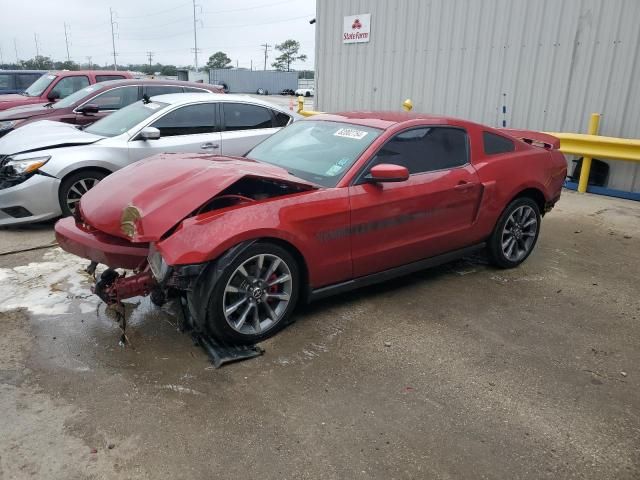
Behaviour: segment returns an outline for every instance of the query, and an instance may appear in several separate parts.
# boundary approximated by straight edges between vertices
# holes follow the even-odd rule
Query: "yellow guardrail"
[[[548,132],[560,140],[560,151],[566,154],[579,155],[583,157],[578,186],[578,192],[583,193],[587,192],[588,181],[593,157],[611,160],[634,161],[640,161],[640,139],[631,139],[614,137],[598,136],[598,131],[601,114],[593,113],[590,118],[587,134],[568,133]]]

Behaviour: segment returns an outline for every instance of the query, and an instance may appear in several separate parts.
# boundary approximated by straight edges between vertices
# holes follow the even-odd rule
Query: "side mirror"
[[[160,138],[161,134],[160,135],[160,130],[154,127],[147,127],[143,129],[142,129],[140,133],[140,137],[145,140],[155,140]]]
[[[367,181],[375,183],[394,182],[402,182],[409,179],[409,172],[407,168],[403,166],[392,164],[379,164],[372,167],[367,176],[365,177]]]
[[[60,92],[54,89],[48,93],[47,98],[50,102],[54,102],[60,98]]]
[[[99,112],[99,108],[97,105],[93,104],[86,104],[77,109],[77,111],[85,115],[89,115],[96,114]]]

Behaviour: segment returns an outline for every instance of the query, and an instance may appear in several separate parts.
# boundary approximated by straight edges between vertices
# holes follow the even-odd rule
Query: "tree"
[[[54,69],[54,64],[51,58],[39,55],[31,59],[22,61],[21,60],[22,68],[26,69],[45,70]]]
[[[177,71],[177,67],[174,65],[164,65],[160,71],[162,76],[176,76],[178,75]]]
[[[275,61],[272,65],[276,70],[283,71],[290,71],[290,64],[296,61],[305,61],[308,57],[304,54],[298,55],[300,47],[299,42],[292,39],[289,39],[280,44],[278,44],[274,47],[282,54],[276,58]]]
[[[70,70],[72,71],[79,70],[79,65],[73,61],[57,61],[53,63],[53,68],[57,70]]]
[[[209,60],[206,66],[210,69],[220,69],[231,68],[231,59],[227,56],[228,55],[220,50],[209,57]]]

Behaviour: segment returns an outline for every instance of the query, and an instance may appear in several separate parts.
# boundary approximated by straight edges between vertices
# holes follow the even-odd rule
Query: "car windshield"
[[[98,85],[90,85],[76,92],[71,94],[63,99],[53,104],[52,107],[57,109],[70,107],[87,97],[92,93],[99,89],[101,87]]]
[[[30,86],[25,90],[24,95],[31,97],[37,97],[41,95],[49,86],[53,82],[57,75],[49,74],[43,75]]]
[[[127,131],[169,104],[158,102],[153,102],[145,103],[139,101],[121,109],[98,121],[83,130],[99,136],[111,137],[119,135]]]
[[[328,187],[335,187],[365,149],[383,132],[379,129],[346,123],[327,121],[306,120],[297,122],[266,139],[247,154],[247,158],[279,166],[298,177]]]

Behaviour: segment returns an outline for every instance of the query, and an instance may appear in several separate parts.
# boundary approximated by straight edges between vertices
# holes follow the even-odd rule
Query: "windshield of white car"
[[[364,126],[339,122],[305,120],[294,123],[268,138],[253,149],[246,156],[247,158],[279,166],[285,169],[291,174],[308,181],[327,187],[335,187],[359,157],[382,132],[382,130]]]
[[[79,101],[83,99],[102,87],[98,85],[90,85],[78,91],[73,93],[53,104],[52,107],[55,109],[66,108],[72,106]]]
[[[111,137],[119,135],[127,131],[168,105],[167,103],[155,102],[143,103],[142,101],[138,101],[107,116],[85,128],[84,131],[93,134],[107,137]]]
[[[31,97],[37,97],[41,95],[49,86],[53,82],[57,75],[49,74],[43,75],[30,86],[25,90],[24,95]]]

